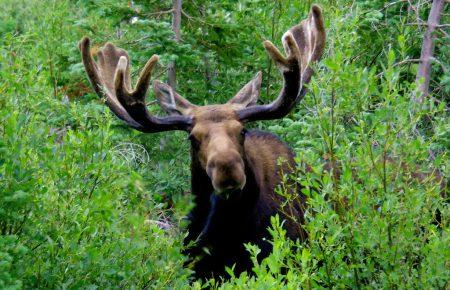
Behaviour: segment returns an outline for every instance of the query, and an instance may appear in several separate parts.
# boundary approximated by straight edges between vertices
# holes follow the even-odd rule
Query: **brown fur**
[[[303,215],[306,205],[305,198],[300,192],[300,186],[292,180],[289,175],[292,174],[297,166],[294,159],[295,156],[293,152],[285,143],[280,141],[275,135],[266,132],[252,131],[245,140],[245,155],[250,167],[259,169],[254,173],[258,184],[265,184],[266,194],[262,197],[266,199],[266,204],[272,203],[274,206],[273,210],[280,212],[286,219],[284,226],[287,228],[287,235],[291,238],[297,238],[306,239],[306,234],[302,229],[303,219]],[[276,188],[281,184],[283,175],[287,176],[285,188],[293,198],[293,202],[289,203],[281,196],[275,192]]]
[[[189,234],[185,241],[186,246],[195,241],[195,246],[188,247],[185,253],[192,258],[192,265],[198,278],[223,276],[225,266],[236,266],[235,271],[239,272],[251,269],[250,258],[244,247],[245,242],[258,245],[262,251],[258,258],[263,258],[269,254],[271,246],[266,239],[270,238],[268,231],[271,216],[279,214],[284,222],[288,237],[304,239],[305,234],[302,228],[305,201],[294,181],[289,181],[288,193],[293,197],[290,202],[276,193],[276,188],[280,185],[283,175],[291,173],[295,167],[294,154],[289,147],[272,134],[259,131],[246,131],[243,124],[238,120],[232,105],[227,104],[192,108],[193,126],[191,131],[192,185],[195,206],[190,215]],[[203,248],[209,248],[210,255],[203,252]],[[216,168],[211,168],[212,162]]]

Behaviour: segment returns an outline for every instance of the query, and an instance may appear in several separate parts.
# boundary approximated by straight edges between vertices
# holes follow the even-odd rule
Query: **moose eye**
[[[246,128],[243,128],[241,131],[241,136],[245,136],[248,131]]]

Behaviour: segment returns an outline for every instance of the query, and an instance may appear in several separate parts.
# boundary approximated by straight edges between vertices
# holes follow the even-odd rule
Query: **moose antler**
[[[264,46],[268,54],[272,58],[283,73],[284,81],[284,87],[276,100],[269,104],[264,105],[252,106],[237,111],[237,115],[241,121],[250,121],[276,119],[281,118],[288,114],[298,101],[300,101],[308,91],[306,86],[310,81],[313,74],[312,63],[319,60],[323,53],[326,37],[321,9],[317,5],[313,5],[308,17],[299,24],[288,30],[282,37],[282,41],[286,57],[269,41],[264,41]]]
[[[179,116],[157,117],[150,115],[145,104],[145,98],[149,85],[152,70],[158,59],[157,55],[152,56],[142,70],[135,89],[132,91],[129,63],[129,57],[126,51],[116,47],[112,44],[108,43],[97,53],[98,63],[94,61],[90,51],[90,39],[86,37],[81,40],[79,47],[81,51],[82,59],[86,71],[91,84],[95,92],[101,97],[106,99],[106,103],[113,113],[134,129],[144,132],[157,132],[173,130],[187,130],[192,124],[192,118],[188,116]]]

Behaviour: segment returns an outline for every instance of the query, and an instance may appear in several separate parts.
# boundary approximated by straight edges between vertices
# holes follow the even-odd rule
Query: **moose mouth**
[[[207,169],[207,174],[209,177],[215,192],[218,195],[230,195],[242,191],[246,184],[246,177],[244,173],[244,168],[240,166],[237,166],[233,168],[220,168]]]
[[[245,185],[245,181],[242,186],[238,188],[229,188],[221,190],[217,190],[216,188],[213,194],[221,199],[226,200],[228,200],[240,197],[243,189]]]
[[[241,190],[237,189],[238,190],[232,190],[222,191],[221,193],[217,193],[215,190],[214,194],[219,198],[225,200],[229,200],[237,197],[240,196]]]

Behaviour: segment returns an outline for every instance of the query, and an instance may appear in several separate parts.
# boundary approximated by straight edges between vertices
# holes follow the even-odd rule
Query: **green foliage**
[[[262,39],[271,39],[278,45],[283,32],[306,15],[312,1],[202,1],[183,1],[182,44],[174,42],[170,24],[171,1],[60,0],[30,1],[0,0],[0,185],[0,289],[43,288],[199,288],[209,286],[230,289],[271,288],[447,288],[449,277],[449,213],[436,172],[448,174],[450,141],[447,102],[450,89],[448,36],[438,30],[435,56],[440,62],[433,66],[430,99],[420,106],[409,101],[416,90],[415,80],[416,64],[402,61],[419,57],[423,28],[412,24],[418,16],[426,20],[430,4],[424,1],[417,12],[408,10],[407,1],[318,1],[324,9],[328,35],[327,54],[318,66],[308,95],[289,117],[279,121],[253,125],[272,130],[294,147],[300,164],[310,164],[312,172],[300,167],[294,177],[305,187],[303,191],[308,197],[307,225],[308,242],[287,241],[279,217],[272,219],[273,253],[260,263],[255,259],[259,251],[254,245],[247,245],[254,262],[254,275],[243,274],[226,281],[190,282],[190,270],[182,267],[181,243],[184,235],[182,219],[190,207],[188,143],[183,133],[145,135],[130,131],[110,114],[88,87],[76,44],[83,35],[89,35],[97,46],[111,41],[128,50],[133,62],[133,76],[153,53],[161,55],[162,67],[155,72],[164,80],[164,67],[171,59],[176,61],[179,92],[197,104],[225,102],[260,69],[264,72],[262,100],[267,102],[275,97],[281,85],[280,72],[268,61],[261,44]],[[156,106],[150,106],[151,112],[162,113]],[[171,226],[169,230],[158,228],[161,223]],[[311,188],[319,184],[322,189],[318,192]],[[448,12],[441,22],[448,23]],[[328,162],[332,169],[324,170]]]

